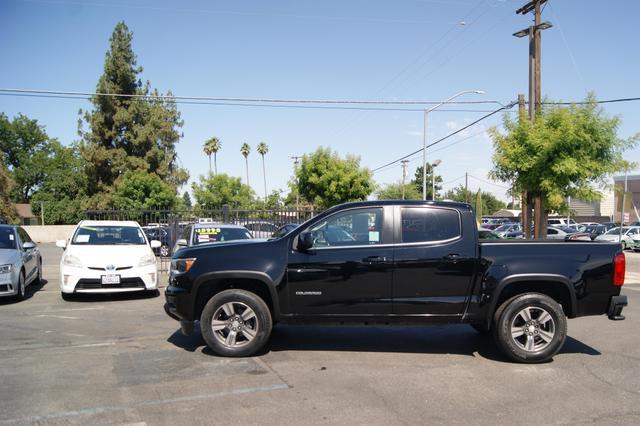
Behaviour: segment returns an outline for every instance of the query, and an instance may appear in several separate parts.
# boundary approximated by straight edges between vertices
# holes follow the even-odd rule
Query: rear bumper
[[[617,296],[612,296],[609,307],[608,312],[608,318],[611,320],[623,320],[626,318],[621,314],[623,309],[628,303],[626,295],[621,295]]]

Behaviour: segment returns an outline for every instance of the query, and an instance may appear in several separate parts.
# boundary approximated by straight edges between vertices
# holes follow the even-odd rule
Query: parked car
[[[576,223],[574,219],[563,217],[549,217],[547,221],[548,226],[564,226],[575,225]]]
[[[156,257],[152,249],[159,248],[162,244],[156,240],[149,242],[140,225],[132,221],[90,221],[86,220],[79,223],[74,230],[70,241],[60,240],[55,244],[64,250],[60,265],[60,288],[63,299],[68,300],[73,294],[84,293],[101,293],[143,291],[157,291],[157,270]]]
[[[287,234],[299,226],[299,224],[290,223],[282,226],[276,231],[271,235],[271,238],[279,238]]]
[[[42,280],[42,258],[38,247],[33,241],[24,229],[18,226],[4,224],[0,226],[0,297],[5,296],[14,296],[20,300],[25,297],[26,287],[31,284],[39,284]]]
[[[547,229],[547,239],[558,239],[568,241],[578,240],[591,241],[591,237],[588,233],[578,232],[575,228],[567,226],[549,226]]]
[[[494,230],[503,225],[500,223],[489,223],[485,224],[482,224],[482,227],[486,229],[494,231]]]
[[[620,225],[619,223],[611,222],[605,222],[601,224],[603,225],[609,230],[615,227],[619,227]]]
[[[592,225],[587,225],[584,230],[583,232],[590,234],[591,240],[595,240],[597,236],[601,235],[607,232],[607,229],[605,225],[599,224],[596,224]]]
[[[522,231],[523,227],[520,223],[508,223],[502,225],[494,230],[494,232],[502,238],[505,238],[506,234],[515,232]]]
[[[622,229],[622,240],[620,241],[620,227],[613,228],[608,231],[604,234],[596,237],[596,241],[600,241],[621,242],[623,250],[635,246],[634,237],[640,235],[640,227],[635,227],[624,226]]]
[[[143,229],[149,241],[156,240],[161,242],[161,247],[154,249],[154,253],[163,257],[169,257],[171,254],[171,238],[170,233],[168,228],[164,227],[144,227]]]
[[[393,201],[370,201],[344,204],[328,209],[279,239],[183,248],[173,255],[164,308],[167,314],[180,322],[183,333],[190,334],[198,320],[204,341],[218,356],[253,356],[267,343],[274,323],[302,324],[306,323],[417,324],[468,323],[482,333],[492,333],[500,349],[512,360],[529,363],[548,361],[561,349],[567,336],[567,318],[606,314],[611,320],[623,320],[622,309],[627,303],[627,297],[620,294],[625,274],[625,259],[620,244],[565,243],[561,241],[513,242],[498,240],[478,241],[474,211],[468,204],[451,202]],[[333,228],[343,230],[353,237],[351,241],[331,240],[326,231]]]
[[[478,229],[478,237],[481,239],[501,239],[501,237],[497,234],[491,230],[483,227],[479,228]]]
[[[271,222],[265,221],[253,221],[245,224],[244,223],[244,227],[250,231],[254,238],[270,238],[274,233],[278,231],[278,226]]]
[[[254,238],[249,231],[244,227],[239,225],[218,223],[197,223],[188,226],[185,228],[174,246],[173,253],[182,248],[206,244],[221,243],[238,240],[248,240]]]

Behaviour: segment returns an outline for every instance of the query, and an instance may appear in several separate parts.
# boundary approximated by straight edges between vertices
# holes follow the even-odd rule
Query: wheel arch
[[[279,301],[274,284],[270,277],[265,273],[257,271],[218,271],[205,274],[198,278],[194,286],[194,291],[196,295],[194,302],[194,320],[199,318],[207,301],[216,294],[224,290],[231,289],[240,289],[251,292],[262,298],[269,308],[274,321],[279,320]]]
[[[504,301],[521,294],[530,293],[539,293],[549,296],[561,305],[566,316],[570,318],[575,317],[576,304],[577,305],[575,292],[571,281],[566,277],[562,275],[552,274],[520,274],[504,277],[497,286],[494,292],[495,296],[492,301],[489,308],[490,315],[488,315],[487,324],[491,325],[494,314]]]

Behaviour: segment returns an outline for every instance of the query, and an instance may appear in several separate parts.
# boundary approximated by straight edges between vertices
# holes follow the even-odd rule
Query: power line
[[[465,126],[443,137],[432,143],[427,145],[426,148],[432,147],[449,138],[459,133],[483,120],[501,111],[512,108],[517,102],[512,102],[508,105],[500,108],[490,113],[485,115]],[[373,173],[384,168],[388,166],[396,163],[423,151],[423,147],[396,160],[387,163],[372,170]]]
[[[126,98],[139,98],[152,100],[181,101],[187,100],[198,101],[239,102],[270,103],[283,103],[294,104],[298,103],[323,104],[368,104],[391,105],[418,105],[439,104],[441,101],[417,100],[342,100],[320,99],[295,99],[273,98],[250,98],[228,97],[190,96],[163,95],[131,94],[69,91],[26,89],[0,88],[0,93],[25,94],[52,95],[84,97],[100,96]],[[504,106],[504,104],[496,100],[462,101],[449,102],[452,104],[496,104]]]
[[[468,176],[481,182],[505,189],[509,190],[512,188],[510,187],[498,184],[495,183],[484,179],[479,178],[470,174]]]

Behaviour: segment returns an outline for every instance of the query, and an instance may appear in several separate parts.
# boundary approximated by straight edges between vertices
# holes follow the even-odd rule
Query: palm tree
[[[249,145],[247,143],[243,143],[240,151],[243,156],[244,156],[246,165],[246,180],[248,186],[249,184],[249,178],[248,161],[248,157],[250,153],[251,149]]]
[[[266,204],[267,198],[267,193],[266,178],[265,167],[264,156],[268,153],[269,149],[268,145],[264,142],[260,142],[257,147],[257,151],[262,157],[263,174],[264,190],[264,200]]]
[[[221,141],[217,137],[213,137],[208,140],[204,143],[203,149],[204,153],[209,157],[209,171],[211,174],[211,154],[215,155],[214,156],[214,174],[218,175],[217,174],[217,153],[221,147]]]

